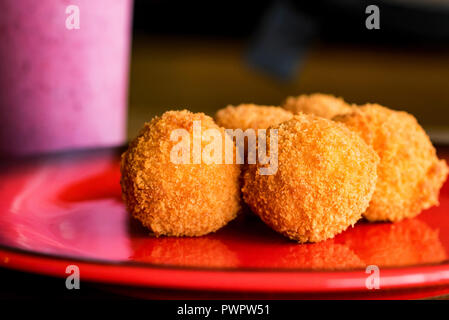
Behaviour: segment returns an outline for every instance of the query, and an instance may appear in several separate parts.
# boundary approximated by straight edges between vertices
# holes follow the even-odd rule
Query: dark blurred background
[[[288,1],[223,1],[193,2],[166,0],[135,0],[128,136],[133,138],[144,122],[168,109],[188,108],[193,111],[200,111],[213,115],[216,110],[230,104],[249,102],[278,106],[288,95],[317,92],[329,93],[341,96],[350,103],[376,102],[392,108],[406,110],[414,114],[436,142],[449,143],[449,0],[395,0],[373,1],[348,0]],[[370,14],[365,12],[367,5],[377,5],[380,12],[380,29],[368,30],[364,22]]]

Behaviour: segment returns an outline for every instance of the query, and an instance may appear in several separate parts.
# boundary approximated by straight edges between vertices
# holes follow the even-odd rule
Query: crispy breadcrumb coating
[[[301,242],[315,242],[332,238],[357,222],[368,206],[377,180],[376,168],[379,160],[374,150],[358,136],[343,125],[329,120],[311,115],[299,114],[292,119],[277,126],[268,129],[278,129],[278,171],[273,175],[260,175],[258,170],[262,165],[250,165],[244,174],[244,185],[242,189],[245,201],[264,222],[275,230],[294,240]]]
[[[413,116],[405,112],[394,111],[376,104],[368,104],[355,109],[352,113],[338,116],[333,119],[343,123],[356,132],[376,151],[380,158],[380,163],[378,167],[378,183],[369,207],[364,215],[369,221],[397,221],[416,216],[423,210],[439,204],[439,191],[448,175],[448,168],[446,162],[437,158],[436,152],[428,136]]]
[[[265,129],[272,125],[276,125],[287,120],[291,119],[293,115],[289,112],[279,107],[273,106],[261,106],[253,104],[241,104],[237,106],[230,105],[225,108],[218,110],[215,116],[215,119],[218,125],[227,129],[241,129],[244,131],[247,129]]]
[[[156,235],[183,236],[200,236],[217,230],[236,217],[240,207],[240,195],[239,184],[240,166],[233,164],[174,164],[170,159],[170,153],[174,145],[179,142],[169,140],[173,130],[182,128],[188,130],[192,142],[193,121],[200,120],[202,132],[210,128],[219,129],[224,139],[229,139],[224,133],[223,129],[218,127],[210,117],[200,113],[192,113],[184,109],[183,111],[169,111],[147,123],[136,138],[131,142],[127,151],[122,155],[121,168],[121,182],[123,199],[132,215],[139,220]],[[208,144],[202,139],[202,147]]]
[[[312,114],[329,119],[331,119],[335,116],[339,114],[343,114],[351,111],[351,106],[348,104],[341,98],[331,95],[316,93],[315,94],[305,95],[301,95],[297,97],[288,97],[282,106],[285,109],[295,114],[302,112],[308,114]]]

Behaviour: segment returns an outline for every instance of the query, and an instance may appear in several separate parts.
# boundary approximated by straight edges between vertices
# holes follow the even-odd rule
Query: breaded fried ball
[[[198,164],[194,164],[192,147],[190,150],[190,159],[189,164],[180,163],[176,164],[172,162],[171,152],[180,139],[172,141],[171,136],[174,129],[186,129],[190,137],[190,145],[193,144],[193,127],[194,121],[200,121],[202,135],[206,129],[215,129],[219,131],[223,139],[229,139],[225,134],[223,129],[217,126],[211,118],[201,113],[194,113],[185,110],[181,111],[169,111],[147,123],[136,138],[131,142],[127,151],[122,155],[121,166],[121,182],[123,198],[131,214],[156,235],[181,236],[200,236],[217,230],[236,217],[240,207],[240,188],[239,184],[240,166],[233,164],[204,163],[204,159]],[[210,142],[203,137],[201,144],[203,150]]]
[[[423,210],[438,204],[439,191],[447,176],[448,170],[445,161],[437,158],[436,152],[428,136],[413,116],[405,112],[394,111],[376,104],[368,104],[355,109],[352,113],[335,117],[334,120],[343,123],[356,132],[376,151],[380,158],[378,169],[378,183],[369,207],[364,215],[369,221],[398,221],[416,216]]]
[[[265,129],[272,125],[276,125],[287,120],[291,119],[293,114],[279,107],[273,106],[261,106],[253,104],[241,104],[237,106],[230,105],[225,108],[218,110],[215,116],[215,119],[218,125],[227,129],[241,129],[244,131],[247,129]]]
[[[243,197],[245,201],[262,220],[276,231],[302,243],[307,242],[316,242],[332,238],[357,222],[367,208],[376,184],[377,176],[376,172],[378,157],[372,148],[365,143],[362,139],[343,125],[324,118],[299,113],[292,119],[277,126],[269,128],[267,135],[272,135],[271,129],[278,129],[278,169],[274,175],[260,175],[259,168],[266,166],[260,164],[250,165],[244,175]],[[268,137],[266,150],[270,150]]]
[[[316,93],[308,95],[304,94],[297,97],[288,97],[284,103],[283,108],[295,114],[301,113],[311,114],[325,118],[330,119],[339,114],[343,114],[351,111],[351,106],[348,104],[341,98],[331,95]]]

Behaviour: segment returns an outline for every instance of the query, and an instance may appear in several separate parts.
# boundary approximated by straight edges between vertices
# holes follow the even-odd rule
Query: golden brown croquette
[[[136,138],[131,142],[127,151],[122,155],[121,168],[121,182],[123,198],[130,212],[156,235],[183,236],[200,236],[217,230],[236,217],[240,207],[240,189],[239,184],[240,166],[233,164],[207,164],[203,161],[199,164],[176,164],[171,161],[171,151],[177,142],[171,140],[171,135],[174,129],[186,129],[192,138],[194,121],[200,121],[202,132],[210,128],[219,130],[224,139],[230,139],[224,133],[223,129],[218,127],[210,117],[200,113],[194,113],[185,110],[181,111],[169,111],[147,123]],[[201,144],[203,148],[207,144],[203,137]]]
[[[361,138],[341,124],[314,115],[299,114],[290,120],[268,129],[268,136],[273,128],[278,130],[278,171],[273,175],[261,175],[259,170],[263,165],[250,165],[244,174],[243,196],[245,201],[256,214],[270,227],[290,238],[302,242],[316,242],[331,238],[355,224],[369,205],[377,178],[376,170],[379,159],[373,149],[364,142]]]
[[[338,98],[332,95],[316,93],[315,94],[305,95],[301,95],[297,97],[288,97],[282,106],[285,109],[295,114],[301,113],[311,114],[329,119],[332,119],[335,115],[346,113],[351,111],[351,106],[345,102],[342,98]]]
[[[225,108],[218,110],[215,117],[217,124],[227,129],[242,129],[243,131],[247,129],[267,129],[269,126],[276,125],[287,120],[291,119],[293,114],[279,107],[273,106],[261,106],[253,104],[240,104],[242,105],[234,106],[230,105]]]
[[[398,221],[418,215],[422,210],[438,204],[439,191],[447,176],[448,170],[446,162],[437,158],[436,152],[428,136],[413,116],[405,112],[395,111],[376,104],[368,104],[354,109],[351,113],[335,117],[334,120],[345,124],[349,128],[358,133],[376,151],[380,158],[378,169],[378,183],[369,207],[364,215],[369,221]]]

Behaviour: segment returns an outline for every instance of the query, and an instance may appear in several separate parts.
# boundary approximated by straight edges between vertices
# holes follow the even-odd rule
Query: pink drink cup
[[[130,39],[130,29],[133,0],[0,0],[0,156],[12,156],[51,152],[71,149],[101,147],[119,145],[125,142]],[[70,4],[79,7],[79,29],[70,29],[76,21],[69,18],[74,11],[65,12]],[[67,24],[68,17],[71,23]]]

